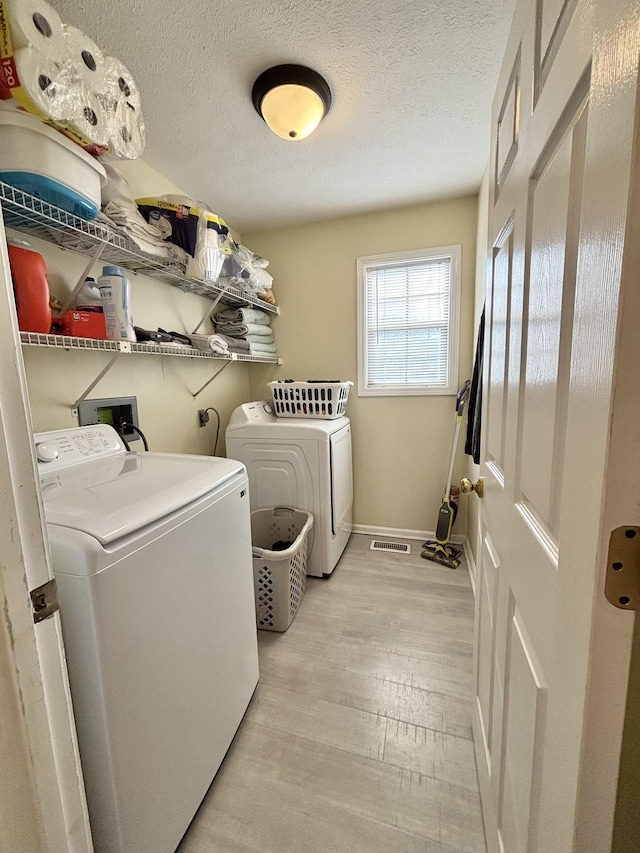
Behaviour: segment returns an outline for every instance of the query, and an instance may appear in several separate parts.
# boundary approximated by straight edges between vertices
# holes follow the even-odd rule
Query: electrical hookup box
[[[85,426],[99,424],[106,424],[115,428],[127,442],[137,440],[141,437],[132,430],[122,432],[122,424],[129,424],[139,427],[136,397],[122,397],[120,398],[108,398],[84,400],[78,404],[78,421],[80,426]]]

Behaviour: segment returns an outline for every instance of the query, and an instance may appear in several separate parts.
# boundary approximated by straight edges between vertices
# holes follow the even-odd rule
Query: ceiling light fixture
[[[322,76],[308,67],[290,64],[274,66],[262,73],[255,81],[252,92],[252,98],[255,109],[274,133],[282,138],[295,141],[305,138],[312,133],[330,109],[332,98],[329,86]]]

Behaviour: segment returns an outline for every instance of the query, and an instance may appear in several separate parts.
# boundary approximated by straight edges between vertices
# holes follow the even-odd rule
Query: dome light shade
[[[286,84],[270,90],[264,97],[261,104],[261,113],[266,123],[275,134],[285,139],[298,140],[307,136],[317,127],[324,115],[324,105],[320,97],[313,91],[303,86]]]
[[[331,94],[328,84],[318,73],[306,67],[297,65],[280,65],[267,70],[258,77],[253,87],[252,98],[255,109],[274,133],[282,138],[292,141],[297,141],[304,138],[313,132],[328,111],[331,105]]]

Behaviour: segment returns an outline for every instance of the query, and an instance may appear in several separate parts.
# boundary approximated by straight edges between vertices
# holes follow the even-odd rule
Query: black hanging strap
[[[482,403],[482,385],[485,313],[483,308],[478,330],[477,346],[472,380],[468,405],[466,443],[465,441],[465,453],[472,456],[475,463],[480,464],[480,450]]]

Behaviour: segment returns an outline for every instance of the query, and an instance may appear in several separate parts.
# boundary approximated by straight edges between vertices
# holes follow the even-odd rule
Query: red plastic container
[[[79,311],[74,309],[66,312],[62,317],[55,321],[55,325],[60,325],[60,333],[65,335],[98,339],[107,339],[107,331],[104,313],[85,311]]]
[[[16,303],[19,329],[23,331],[46,333],[50,331],[52,317],[49,303],[50,295],[45,262],[42,256],[30,248],[9,244],[8,251]]]

